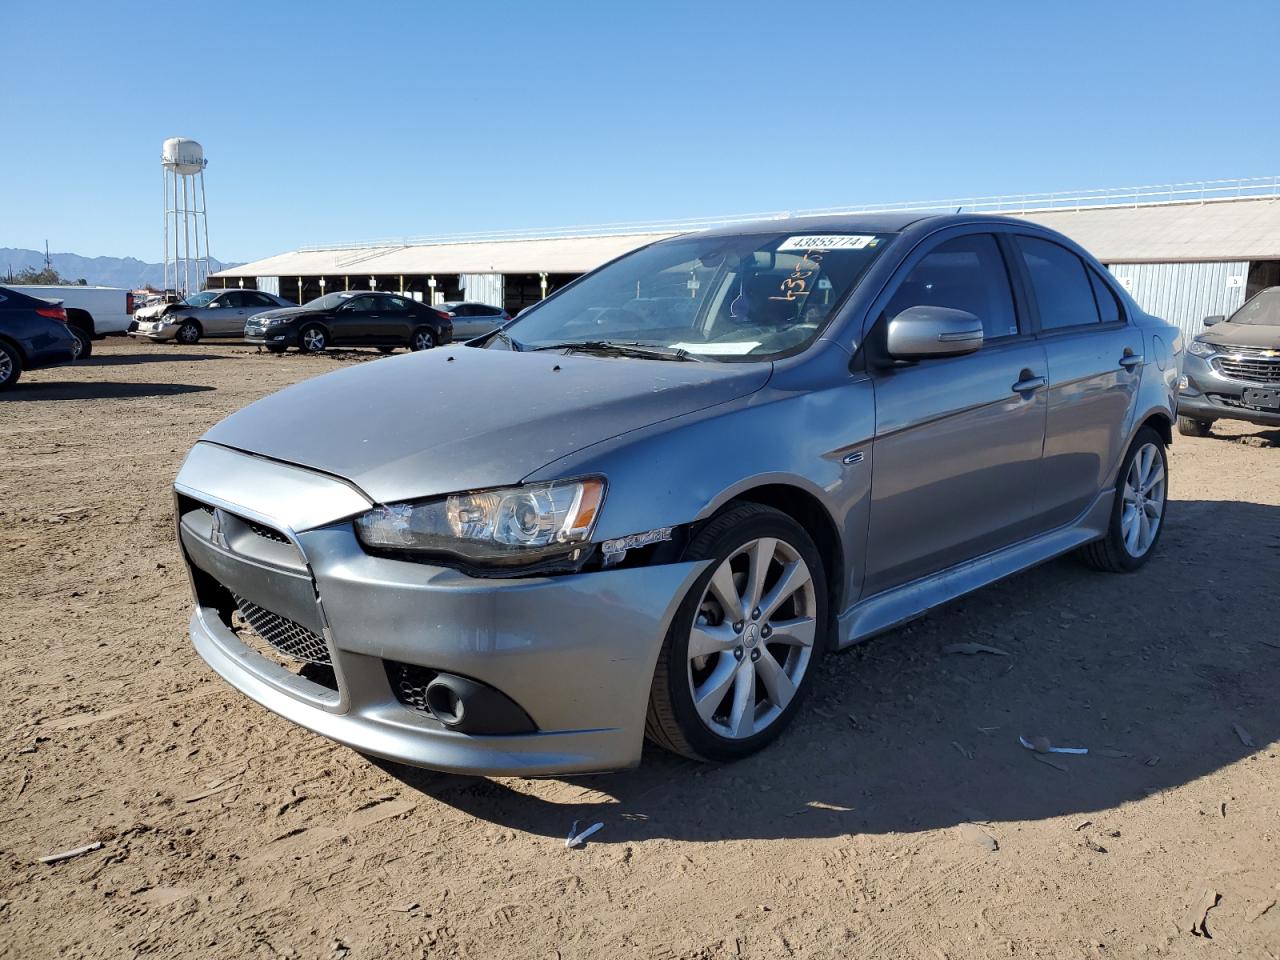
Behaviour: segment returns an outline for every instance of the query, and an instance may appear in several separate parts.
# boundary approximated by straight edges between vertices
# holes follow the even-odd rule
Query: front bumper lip
[[[175,339],[178,327],[170,324],[157,330],[146,330],[140,329],[127,331],[128,335],[133,337],[149,339],[155,341],[166,341]]]

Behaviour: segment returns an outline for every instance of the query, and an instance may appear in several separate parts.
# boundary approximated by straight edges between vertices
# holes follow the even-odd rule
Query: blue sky
[[[884,201],[1280,174],[1280,125],[1273,122],[1276,69],[1267,34],[1275,27],[1275,3],[969,2],[733,2],[351,3],[213,3],[47,2],[5,3],[0,77],[7,117],[0,129],[0,244],[99,255],[161,259],[160,143],[168,136],[194,136],[206,148],[212,253],[225,260],[247,260],[313,243],[467,231],[718,215]]]

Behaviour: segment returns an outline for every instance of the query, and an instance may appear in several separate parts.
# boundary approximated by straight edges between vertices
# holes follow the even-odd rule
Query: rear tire
[[[380,353],[385,354],[391,354],[396,348],[393,346],[380,346],[376,348]]]
[[[202,335],[202,330],[199,324],[193,320],[184,321],[176,333],[176,340],[181,344],[189,346],[198,343]]]
[[[1212,425],[1212,421],[1179,416],[1178,421],[1178,430],[1181,435],[1204,438],[1210,435]]]
[[[794,717],[818,668],[827,636],[827,587],[821,555],[805,530],[785,513],[762,505],[746,503],[729,508],[697,532],[684,557],[712,561],[681,602],[660,651],[652,683],[646,722],[646,737],[663,748],[700,761],[732,761],[755,753],[776,738]]]
[[[299,346],[301,351],[305,353],[320,353],[327,349],[328,343],[327,334],[323,328],[317,325],[310,325],[299,331]]]
[[[1150,558],[1164,529],[1167,511],[1168,465],[1163,438],[1151,427],[1142,427],[1136,436],[1120,467],[1115,490],[1115,498],[1106,536],[1081,548],[1080,556],[1091,567],[1106,572],[1132,572],[1143,566]],[[1149,530],[1153,520],[1155,530]]]
[[[22,372],[22,358],[15,348],[4,342],[0,342],[0,391],[12,388],[20,379]]]
[[[436,344],[436,336],[430,328],[424,327],[414,331],[411,337],[410,344],[410,349],[415,352],[433,348]]]

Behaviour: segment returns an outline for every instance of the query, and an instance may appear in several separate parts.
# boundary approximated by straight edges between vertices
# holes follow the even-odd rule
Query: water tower
[[[201,290],[209,275],[209,257],[204,174],[207,164],[201,144],[189,138],[171,138],[164,141],[162,149],[162,162],[164,193],[164,245],[165,289],[175,289],[185,295]]]

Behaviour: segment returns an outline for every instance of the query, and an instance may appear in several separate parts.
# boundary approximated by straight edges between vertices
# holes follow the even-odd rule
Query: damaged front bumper
[[[366,753],[413,765],[466,774],[533,775],[611,770],[639,762],[648,696],[656,658],[679,602],[705,565],[697,562],[632,567],[548,577],[476,579],[454,570],[369,555],[359,545],[349,520],[372,505],[360,492],[338,480],[202,442],[193,451],[176,480],[180,535],[197,602],[189,630],[197,651],[225,680],[267,708],[315,732]],[[434,677],[454,682],[475,722],[450,725],[448,712],[434,711],[414,686]],[[258,624],[285,648],[328,664],[293,662],[276,647],[266,650],[235,617],[272,616]]]

